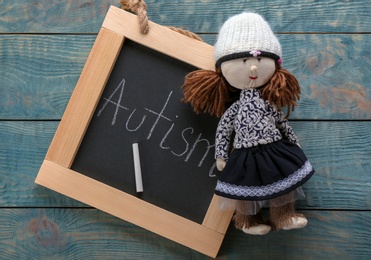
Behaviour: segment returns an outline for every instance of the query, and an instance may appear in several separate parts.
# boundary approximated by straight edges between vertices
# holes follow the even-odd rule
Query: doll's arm
[[[215,148],[215,158],[218,162],[218,159],[226,161],[228,159],[228,155],[230,144],[230,139],[234,129],[233,125],[234,119],[236,116],[238,111],[239,103],[238,101],[231,105],[231,107],[230,106],[227,110],[223,115],[220,120],[216,131]]]
[[[276,123],[277,128],[278,128],[284,137],[286,137],[287,140],[295,144],[299,145],[299,141],[291,126],[289,125],[288,121],[285,117],[284,113],[282,111],[278,111],[274,108],[273,107],[274,113],[274,115]]]

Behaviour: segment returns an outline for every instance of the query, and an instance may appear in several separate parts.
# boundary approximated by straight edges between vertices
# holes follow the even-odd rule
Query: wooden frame
[[[120,9],[111,6],[106,17],[67,107],[36,179],[36,183],[51,189],[151,231],[179,243],[212,257],[216,257],[231,219],[233,211],[219,211],[217,204],[218,197],[214,195],[202,224],[199,224],[149,203],[83,175],[70,169],[81,142],[84,136],[118,55],[123,45],[124,39],[127,38],[140,44],[202,69],[214,69],[213,47],[205,43],[195,40],[154,23],[150,22],[150,30],[148,34],[144,35],[140,33],[139,24],[136,16]]]

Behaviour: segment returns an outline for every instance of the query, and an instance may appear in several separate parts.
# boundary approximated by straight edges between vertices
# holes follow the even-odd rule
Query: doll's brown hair
[[[196,113],[208,113],[214,116],[220,117],[231,104],[238,99],[240,90],[232,87],[227,81],[222,74],[220,67],[215,70],[217,71],[205,70],[198,70],[190,73],[185,77],[185,82],[182,87],[184,94],[183,102],[191,104]],[[287,107],[287,117],[297,104],[296,100],[300,100],[300,87],[296,78],[288,71],[282,68],[280,64],[276,61],[276,71],[268,83],[261,88],[263,100],[268,100],[271,105],[275,105],[280,111],[283,107]]]

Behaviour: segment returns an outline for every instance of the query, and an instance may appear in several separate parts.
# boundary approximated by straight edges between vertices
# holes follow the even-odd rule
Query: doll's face
[[[262,86],[268,82],[271,78],[275,72],[275,62],[273,59],[265,57],[249,57],[247,58],[242,58],[226,61],[221,64],[221,70],[224,77],[225,77],[229,84],[236,88],[240,89],[244,89],[257,88]]]

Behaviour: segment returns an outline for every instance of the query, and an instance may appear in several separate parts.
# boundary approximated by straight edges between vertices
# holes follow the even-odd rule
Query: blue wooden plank
[[[291,122],[299,137],[301,145],[316,169],[316,174],[304,187],[307,199],[297,204],[297,208],[309,217],[309,225],[304,230],[275,232],[263,237],[247,236],[231,227],[222,246],[218,259],[242,259],[248,257],[256,259],[371,259],[370,221],[371,207],[371,163],[370,159],[371,87],[367,76],[371,75],[370,25],[371,2],[362,0],[346,1],[325,0],[313,1],[264,0],[260,1],[164,0],[147,0],[149,18],[157,23],[179,27],[200,33],[206,42],[213,44],[219,27],[229,17],[247,9],[259,12],[269,21],[280,39],[284,52],[284,65],[298,77],[302,87],[302,98],[291,119],[312,120]],[[74,259],[78,258],[101,259],[207,259],[203,255],[56,193],[34,184],[34,180],[58,124],[57,120],[61,117],[110,4],[118,6],[118,0],[42,1],[0,1],[0,223],[0,258],[9,259]]]
[[[110,5],[114,5],[118,6],[118,0],[94,0],[72,1],[32,1],[17,0],[13,1],[2,1],[0,4],[0,32],[5,33],[77,33],[98,32],[101,26],[103,20]]]
[[[33,119],[60,119],[63,112],[79,77],[88,55],[95,40],[96,35],[72,36],[42,36],[38,35],[30,36],[18,35],[14,36],[0,36],[0,101],[1,107],[0,118],[18,119],[22,118]]]
[[[57,193],[40,187],[34,183],[37,173],[44,159],[47,150],[57,128],[58,122],[50,122],[46,121],[34,122],[19,122],[15,121],[9,122],[0,121],[0,207],[15,207],[19,206],[24,207],[38,207],[83,206],[84,205]]]
[[[354,1],[338,1],[334,0],[330,1],[326,0],[308,1],[304,0],[300,1],[276,0],[246,1],[242,0],[232,1],[226,0],[216,1],[210,0],[196,1],[174,1],[167,0],[163,1],[156,1],[148,4],[148,13],[151,20],[164,25],[176,26],[199,33],[206,33],[217,32],[225,20],[232,16],[245,11],[249,11],[256,12],[264,16],[271,25],[274,32],[370,32],[370,20],[371,6],[369,1],[358,0]]]
[[[301,100],[297,109],[292,115],[291,119],[371,119],[371,84],[368,78],[371,73],[371,51],[367,43],[371,41],[371,35],[318,35],[306,34],[294,35],[280,34],[279,37],[283,50],[284,67],[290,70],[299,80],[302,90]],[[96,35],[0,35],[0,56],[2,61],[0,65],[0,119],[60,119],[84,65]],[[215,40],[216,35],[202,35],[206,42],[213,44]]]
[[[352,204],[357,201],[362,201],[363,206],[357,209],[370,209],[371,205],[371,149],[370,145],[371,141],[370,129],[371,125],[370,121],[359,122],[351,121],[346,122],[332,121],[325,122],[321,121],[307,122],[298,122],[290,122],[299,138],[299,142],[310,160],[315,167],[316,173],[304,187],[307,197],[305,201],[308,208],[319,208],[324,204],[326,208],[347,209],[355,209]],[[354,182],[354,176],[363,180],[358,183]]]
[[[0,218],[0,242],[1,258],[6,259],[152,259],[210,259],[207,257],[178,244],[94,209],[3,209]],[[222,245],[217,259],[245,259],[246,257],[254,259],[369,259],[371,255],[371,239],[369,235],[371,224],[370,212],[306,211],[309,222],[308,226],[301,230],[272,232],[267,235],[259,237],[246,235],[231,226]]]
[[[338,122],[292,122],[293,127],[299,138],[302,147],[315,168],[316,173],[304,187],[307,199],[297,204],[298,208],[358,210],[366,209],[371,210],[371,163],[370,159],[371,149],[371,137],[369,133],[371,122]],[[41,121],[32,122],[26,121],[0,121],[0,181],[1,185],[0,194],[0,207],[11,207],[15,206],[28,207],[70,207],[83,205],[56,193],[36,185],[34,181],[53,136],[58,123]]]
[[[304,229],[297,230],[273,232],[265,236],[247,236],[242,234],[236,230],[230,229],[227,233],[220,252],[221,259],[225,254],[225,259],[241,259],[247,256],[252,259],[368,259],[371,255],[371,239],[368,234],[371,227],[370,216],[370,211],[360,212],[326,211],[301,211],[307,216],[309,223]],[[230,252],[236,252],[235,255]]]
[[[235,1],[223,0],[219,1],[207,0],[200,1],[194,0],[160,0],[156,1],[147,1],[149,18],[153,21],[164,25],[180,27],[199,33],[216,33],[223,22],[231,16],[247,10],[261,13],[272,25],[275,32],[370,32],[370,20],[371,6],[369,1],[360,0],[346,1],[323,0],[317,1],[297,1],[279,0],[245,1],[241,0]],[[37,2],[33,1],[15,0],[11,1],[1,1],[0,6],[0,32],[5,33],[93,33],[98,31],[110,4],[120,7],[117,0],[92,0],[52,2],[44,1]]]

